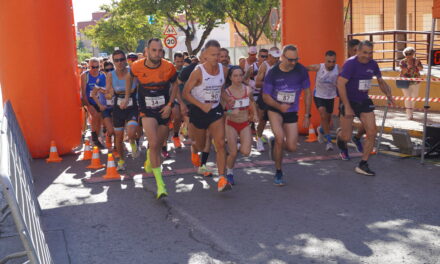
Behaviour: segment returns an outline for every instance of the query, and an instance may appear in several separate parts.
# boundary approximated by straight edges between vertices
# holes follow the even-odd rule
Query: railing
[[[347,35],[347,40],[355,39],[372,41],[375,46],[374,51],[374,59],[379,63],[381,67],[392,67],[394,71],[398,65],[399,61],[403,58],[402,51],[405,47],[410,46],[415,48],[417,58],[421,59],[422,63],[426,65],[428,64],[429,47],[431,40],[431,32],[425,31],[415,31],[396,30],[392,31],[381,31],[375,32],[355,33]],[[433,45],[434,49],[440,49],[440,32],[436,32],[433,41],[434,41]]]

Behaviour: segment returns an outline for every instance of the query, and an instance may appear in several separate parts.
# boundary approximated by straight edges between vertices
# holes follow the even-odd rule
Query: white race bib
[[[242,99],[236,100],[235,101],[233,108],[241,108],[249,106],[250,102],[249,97],[247,97]]]
[[[114,104],[114,99],[113,98],[111,99],[106,99],[106,105],[109,106],[113,106]]]
[[[162,96],[150,97],[145,97],[145,101],[147,109],[148,108],[157,108],[162,106],[165,105],[165,98],[162,94]]]
[[[359,80],[359,91],[368,91],[371,87],[371,79],[367,79],[369,80]]]
[[[291,104],[295,102],[295,96],[296,96],[295,92],[278,92],[277,95],[277,101],[281,102],[282,103],[286,103]]]
[[[121,106],[121,105],[124,100],[124,98],[118,98],[117,101],[117,105],[120,106]],[[133,100],[134,99],[130,98],[129,97],[127,107],[129,107],[133,105]]]
[[[217,90],[205,90],[204,93],[204,98],[205,102],[215,102],[215,103],[219,102],[221,93],[220,89],[215,89]]]

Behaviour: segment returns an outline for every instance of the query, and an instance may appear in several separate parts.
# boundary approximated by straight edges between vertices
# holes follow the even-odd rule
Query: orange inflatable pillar
[[[337,54],[337,63],[342,66],[345,58],[344,49],[344,45],[343,4],[343,0],[282,0],[281,14],[282,24],[281,28],[282,32],[282,45],[293,44],[297,46],[301,63],[305,66],[324,62],[324,55],[327,50],[334,50]],[[299,113],[298,111],[300,133],[307,134],[309,128],[302,128],[302,122],[305,112],[304,99],[302,95],[301,99]],[[320,121],[319,113],[312,102],[312,123],[314,127],[318,127]],[[311,85],[311,89],[314,89],[315,73],[310,73]]]
[[[0,80],[4,100],[10,100],[14,109],[18,116],[18,120],[31,153],[34,158],[47,157],[50,140],[56,140],[59,154],[71,152],[74,147],[79,145],[81,134],[80,103],[78,93],[78,76],[76,70],[75,37],[73,13],[71,0],[20,0],[18,1],[0,1]]]

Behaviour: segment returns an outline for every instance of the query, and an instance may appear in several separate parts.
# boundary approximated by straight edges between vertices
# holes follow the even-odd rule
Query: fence
[[[25,250],[7,256],[0,260],[0,264],[5,263],[10,260],[27,256],[29,263],[36,264],[47,264],[53,263],[51,255],[42,230],[39,216],[41,211],[39,205],[33,186],[33,181],[30,166],[30,155],[19,126],[14,112],[10,102],[6,102],[3,115],[1,116],[0,153],[0,184],[2,191],[7,203],[7,207],[1,210],[7,215],[11,214],[22,243]]]

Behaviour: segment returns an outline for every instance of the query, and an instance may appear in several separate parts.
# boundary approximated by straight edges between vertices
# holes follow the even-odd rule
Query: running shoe
[[[179,137],[172,137],[173,143],[175,148],[178,149],[182,147],[182,145]]]
[[[263,136],[260,138],[264,144],[268,143],[267,138],[264,136]]]
[[[285,183],[283,179],[283,174],[282,172],[278,172],[275,174],[274,181],[274,185],[279,186],[280,186],[280,187],[285,185]]]
[[[191,160],[192,162],[195,167],[199,167],[201,166],[201,162],[200,157],[199,155],[195,153],[191,153]]]
[[[126,169],[125,161],[121,159],[118,161],[117,170],[120,171],[125,171]]]
[[[355,172],[368,176],[375,176],[375,172],[374,172],[371,170],[370,170],[367,162],[362,163],[361,165],[361,163],[355,168]]]
[[[352,138],[352,142],[355,144],[356,148],[356,149],[359,153],[363,153],[363,148],[361,140],[357,138],[354,135]]]
[[[203,175],[205,177],[212,177],[213,175],[206,166],[207,165],[203,165],[199,167],[198,170],[198,174]]]
[[[234,178],[233,174],[227,174],[227,180],[231,185],[235,185]]]
[[[220,176],[218,183],[218,192],[223,192],[229,190],[233,189],[232,188],[231,184],[228,181],[224,176]]]
[[[170,158],[170,155],[168,151],[166,150],[162,150],[161,154],[164,159],[166,159]]]
[[[268,139],[269,151],[269,159],[274,161],[274,157],[273,153],[275,144],[275,139],[273,136]]]
[[[318,135],[318,142],[320,143],[324,143],[325,141],[325,139],[323,131],[322,130],[321,132],[322,128],[320,125],[317,129]]]
[[[256,143],[256,145],[257,151],[262,152],[265,150],[264,145],[264,144],[261,138],[257,138]]]
[[[341,159],[346,161],[350,160],[349,153],[348,155],[348,150],[342,150],[341,149],[340,154]]]
[[[333,144],[331,142],[327,142],[326,145],[326,151],[330,151],[333,150]]]

